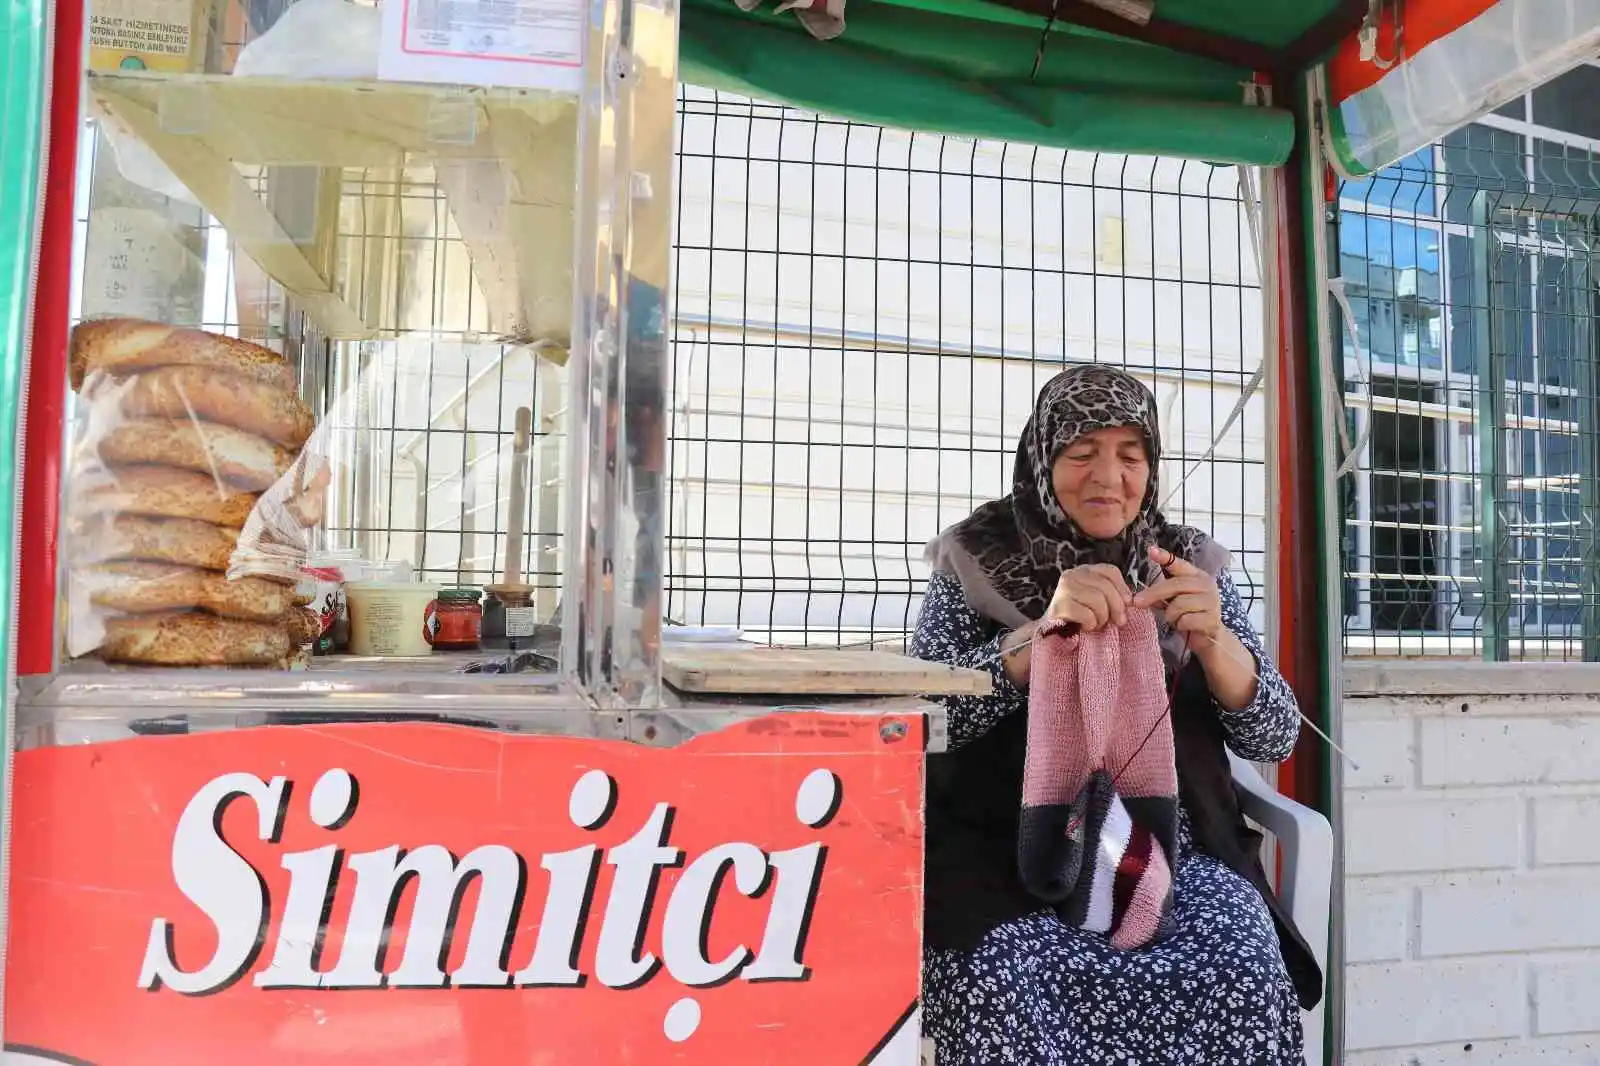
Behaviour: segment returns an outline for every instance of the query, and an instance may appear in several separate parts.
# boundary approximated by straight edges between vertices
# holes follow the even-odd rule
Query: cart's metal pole
[[[575,685],[601,706],[651,707],[659,701],[665,468],[666,327],[671,318],[670,256],[678,30],[678,0],[590,0],[586,27],[585,84],[580,110],[574,341],[569,367],[570,497],[563,610],[565,671]]]
[[[1582,659],[1589,662],[1600,661],[1600,479],[1600,413],[1595,410],[1600,397],[1600,348],[1593,318],[1600,310],[1595,294],[1597,259],[1593,255],[1573,261],[1582,281],[1567,288],[1572,304],[1567,318],[1574,323],[1575,334],[1572,350],[1580,361],[1577,457],[1579,493],[1579,520],[1573,542],[1578,551]]]
[[[560,539],[556,531],[561,528],[563,486],[562,465],[566,441],[563,419],[567,400],[563,384],[564,371],[550,360],[539,359],[536,364],[537,439],[535,525],[533,573],[538,590],[535,594],[535,606],[539,620],[544,623],[553,617],[558,605],[558,592],[546,576],[548,569],[555,566],[558,586],[561,579]]]
[[[1480,190],[1473,198],[1471,211],[1474,302],[1473,333],[1477,346],[1477,428],[1479,487],[1478,491],[1482,656],[1487,661],[1509,660],[1510,594],[1502,542],[1504,535],[1500,505],[1505,418],[1505,335],[1500,327],[1503,313],[1494,307],[1493,242],[1488,193]]]

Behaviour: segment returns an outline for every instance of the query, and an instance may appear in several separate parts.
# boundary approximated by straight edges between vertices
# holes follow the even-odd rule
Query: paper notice
[[[537,614],[535,609],[531,607],[506,607],[505,612],[505,629],[507,637],[524,638],[533,636],[537,631]]]
[[[197,43],[195,30],[200,17],[194,0],[94,0],[88,20],[88,29],[91,70],[150,70],[175,72],[193,69]]]
[[[574,92],[581,88],[583,0],[390,0],[382,5],[383,39],[378,73],[381,79],[481,86],[540,88]]]

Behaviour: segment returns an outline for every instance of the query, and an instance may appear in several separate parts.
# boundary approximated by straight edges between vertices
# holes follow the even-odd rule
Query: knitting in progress
[[[1178,800],[1173,736],[1155,619],[1149,611],[1133,610],[1126,623],[1084,634],[1061,622],[1045,623],[1034,640],[1029,691],[1027,737],[1018,856],[1021,878],[1030,892],[1052,905],[1063,922],[1106,935],[1118,949],[1139,949],[1171,933],[1173,863],[1177,847]]]

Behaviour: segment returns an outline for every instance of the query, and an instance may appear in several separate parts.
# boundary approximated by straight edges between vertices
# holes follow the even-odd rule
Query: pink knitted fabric
[[[1138,880],[1124,912],[1110,930],[1110,941],[1114,947],[1123,950],[1133,950],[1151,942],[1156,938],[1170,909],[1172,873],[1162,848],[1157,844],[1151,850],[1146,868]]]
[[[1063,920],[1109,937],[1113,946],[1131,950],[1156,940],[1170,929],[1172,866],[1177,844],[1177,786],[1173,735],[1168,714],[1165,675],[1154,617],[1147,611],[1134,611],[1125,624],[1082,635],[1057,622],[1042,626],[1033,644],[1018,867],[1028,889],[1052,904]]]
[[[1032,646],[1029,691],[1029,721],[1023,797],[1024,805],[1064,804],[1073,802],[1094,770],[1108,770],[1115,778],[1116,790],[1125,797],[1177,795],[1173,733],[1167,715],[1164,669],[1154,617],[1149,611],[1133,610],[1124,626],[1109,626],[1093,632],[1060,635],[1067,623],[1048,622],[1040,628]]]

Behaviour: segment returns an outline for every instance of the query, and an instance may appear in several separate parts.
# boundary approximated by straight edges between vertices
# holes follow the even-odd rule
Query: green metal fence
[[[1596,527],[1600,378],[1596,369],[1597,242],[1600,238],[1600,158],[1579,139],[1548,140],[1507,124],[1470,126],[1369,181],[1343,185],[1335,225],[1336,265],[1348,314],[1340,313],[1351,472],[1343,479],[1346,654],[1600,660],[1600,540]]]

